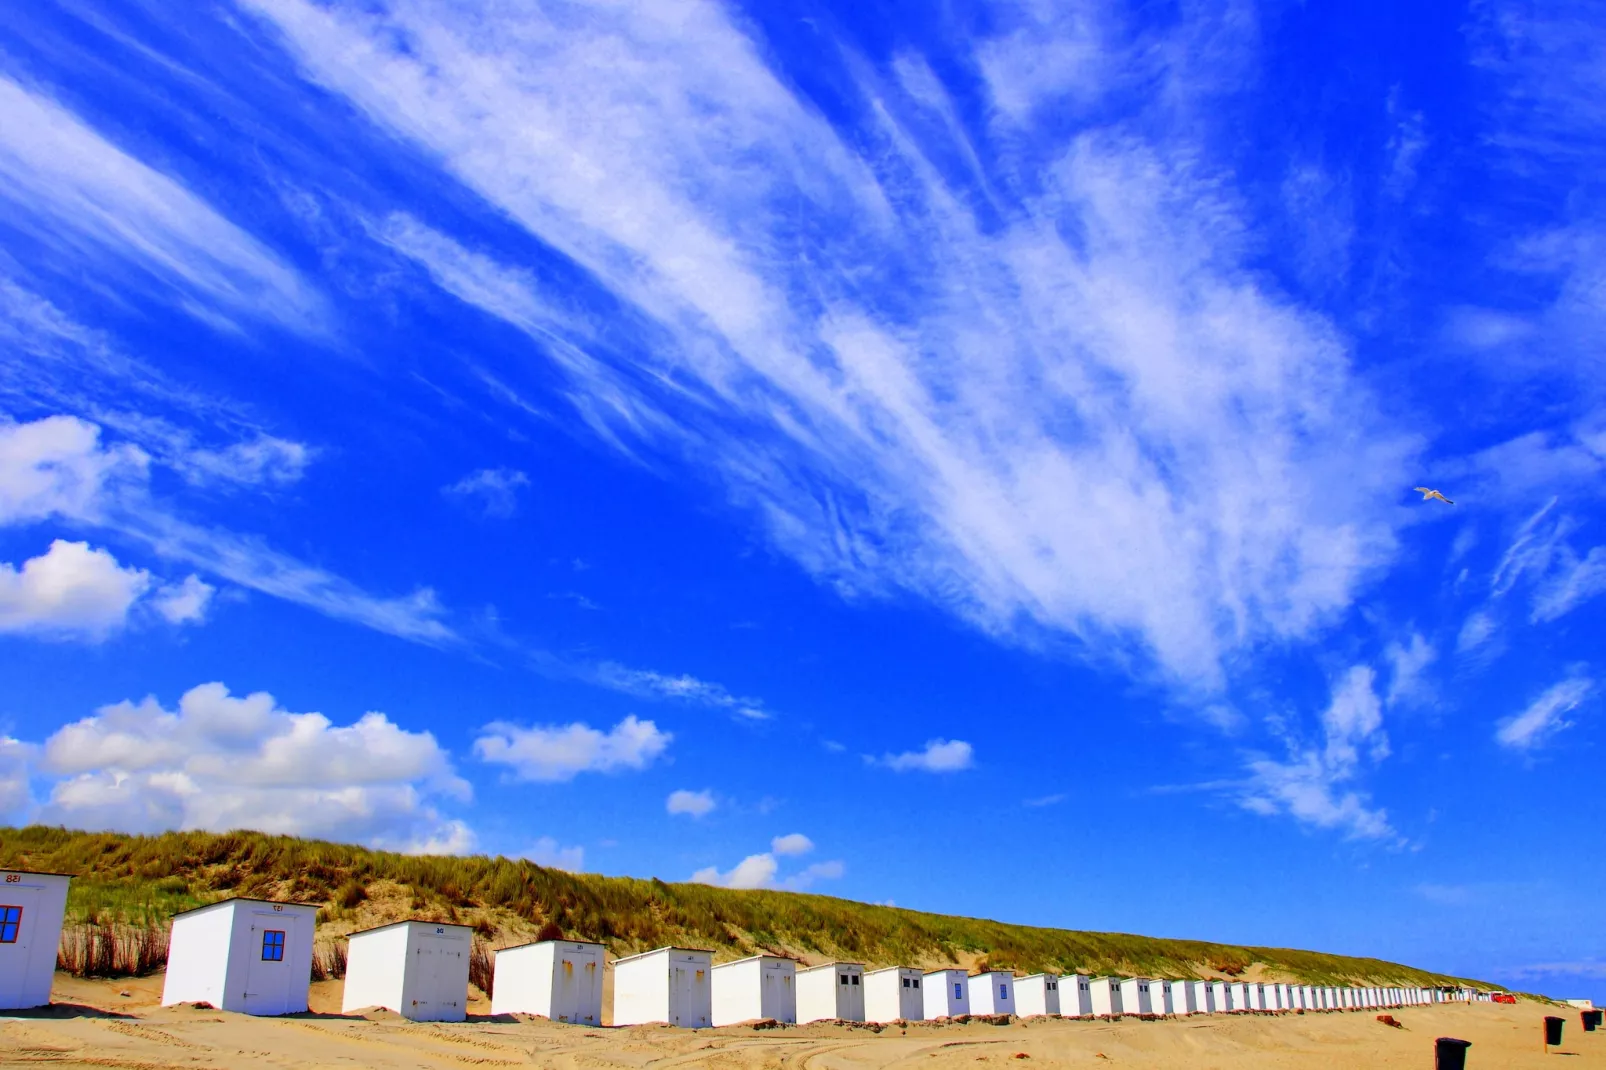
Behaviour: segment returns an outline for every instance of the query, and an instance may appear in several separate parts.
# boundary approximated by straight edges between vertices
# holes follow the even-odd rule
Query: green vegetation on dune
[[[1172,977],[1239,974],[1255,968],[1314,984],[1444,984],[1464,980],[1379,960],[1292,950],[1042,928],[932,914],[802,893],[730,890],[694,884],[573,874],[507,858],[410,856],[338,844],[248,832],[220,834],[193,832],[138,836],[37,827],[0,829],[0,867],[75,874],[68,910],[71,922],[151,924],[173,913],[235,894],[324,904],[323,917],[336,928],[353,929],[359,911],[374,909],[369,894],[406,889],[403,912],[436,920],[462,920],[504,945],[543,931],[598,940],[620,955],[672,943],[709,948],[723,961],[766,949],[862,961],[872,966],[983,961],[993,968]]]

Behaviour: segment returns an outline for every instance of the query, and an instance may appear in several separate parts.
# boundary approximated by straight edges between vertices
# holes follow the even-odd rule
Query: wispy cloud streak
[[[1241,207],[1185,134],[1165,143],[1125,126],[1080,130],[1047,158],[975,160],[993,172],[1030,176],[996,225],[973,214],[967,192],[933,171],[911,139],[897,102],[871,73],[859,87],[867,106],[849,140],[791,91],[717,5],[565,6],[526,16],[400,3],[385,9],[289,0],[248,0],[278,30],[311,77],[346,96],[382,127],[413,141],[638,318],[634,345],[553,304],[529,269],[394,217],[379,233],[455,295],[553,344],[543,346],[571,377],[576,406],[615,437],[691,448],[766,525],[774,542],[822,579],[853,591],[912,590],[1000,635],[1076,634],[1101,653],[1145,649],[1170,676],[1209,689],[1222,683],[1224,654],[1269,637],[1304,637],[1343,607],[1394,545],[1381,489],[1399,479],[1411,444],[1379,434],[1336,331],[1265,284],[1243,260]],[[1035,78],[997,91],[1023,123],[1033,114],[1032,95],[1082,91],[1093,83]],[[1029,42],[1040,67],[1097,28],[1070,22],[1044,28],[1064,40]],[[929,111],[940,87],[908,56],[899,69]],[[986,45],[991,70],[1030,60],[1007,35]]]
[[[322,300],[284,261],[181,184],[123,151],[52,99],[0,76],[0,113],[7,117],[0,129],[0,195],[21,210],[10,219],[47,242],[92,246],[133,262],[207,307],[203,319],[247,315],[299,330],[318,330],[323,316]]]

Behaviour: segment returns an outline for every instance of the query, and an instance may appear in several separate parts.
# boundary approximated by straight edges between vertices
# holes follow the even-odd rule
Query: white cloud
[[[82,827],[152,832],[170,828],[220,830],[248,828],[267,832],[360,841],[398,849],[466,848],[466,828],[442,818],[433,805],[436,798],[467,799],[471,792],[431,733],[405,731],[381,713],[369,712],[351,725],[337,725],[321,714],[284,711],[265,691],[236,698],[219,682],[186,691],[174,712],[163,708],[154,697],[102,707],[95,715],[63,727],[44,741],[37,769],[56,778],[38,819]]]
[[[11,201],[16,209],[7,215],[11,222],[42,242],[79,244],[71,238],[86,239],[227,313],[244,312],[297,329],[315,329],[321,316],[321,301],[299,276],[263,245],[223,217],[179,183],[126,154],[56,103],[0,76],[0,111],[8,120],[0,130],[0,197]],[[179,303],[213,323],[218,313],[204,314],[191,300]]]
[[[200,484],[219,482],[243,485],[287,485],[300,480],[312,458],[312,451],[304,444],[265,434],[258,433],[253,439],[232,443],[220,449],[189,448],[175,456],[175,466],[189,481]]]
[[[130,445],[102,446],[98,425],[74,417],[56,416],[22,424],[0,424],[0,524],[27,522],[54,517],[113,530],[144,542],[160,556],[182,562],[245,588],[305,606],[323,614],[416,642],[440,646],[457,640],[457,634],[440,619],[445,613],[433,591],[422,587],[403,597],[374,596],[338,576],[271,548],[258,538],[187,522],[152,499],[149,489],[149,455]]]
[[[806,890],[819,881],[840,879],[845,874],[845,864],[839,860],[831,860],[812,864],[796,874],[784,880],[781,885],[789,890],[800,891]]]
[[[518,509],[518,490],[529,485],[529,480],[525,473],[510,468],[477,470],[456,483],[443,488],[445,494],[459,498],[476,500],[486,516],[500,518],[512,517]]]
[[[396,843],[387,843],[388,848],[407,854],[442,856],[466,855],[474,848],[477,838],[471,828],[462,820],[450,820],[425,830],[422,834],[411,839]]]
[[[709,867],[696,871],[690,879],[694,882],[736,889],[753,889],[773,887],[778,868],[778,862],[772,854],[765,853],[747,856],[727,873],[722,873],[715,867]]]
[[[673,700],[725,710],[737,716],[750,720],[764,720],[771,717],[759,699],[734,695],[721,684],[702,680],[688,674],[672,675],[649,670],[634,669],[609,660],[577,670],[587,682],[636,697]]]
[[[584,848],[580,846],[561,846],[554,837],[544,836],[535,841],[529,848],[522,853],[522,857],[540,866],[575,873],[584,872]]]
[[[1423,671],[1438,657],[1435,648],[1419,633],[1412,631],[1409,644],[1390,642],[1383,653],[1391,668],[1391,678],[1387,698],[1388,705],[1422,700],[1429,692],[1422,679]]]
[[[1383,809],[1373,807],[1364,792],[1348,786],[1366,762],[1379,762],[1390,752],[1383,728],[1382,705],[1375,691],[1375,671],[1368,666],[1356,665],[1335,682],[1331,700],[1322,717],[1324,747],[1290,746],[1289,759],[1281,762],[1263,758],[1248,762],[1251,779],[1241,787],[1240,803],[1248,810],[1268,816],[1287,814],[1302,823],[1324,829],[1342,830],[1349,839],[1399,840]]]
[[[772,838],[772,852],[779,856],[789,856],[806,854],[814,849],[814,843],[805,835],[798,832]]]
[[[694,882],[738,889],[781,888],[802,892],[819,881],[839,879],[845,872],[845,866],[839,859],[815,863],[784,879],[778,880],[780,867],[777,855],[792,855],[800,853],[791,842],[782,847],[786,841],[800,840],[807,842],[806,837],[795,834],[776,838],[774,852],[749,855],[727,872],[721,872],[717,867],[711,866],[698,870],[690,879]],[[812,843],[808,843],[807,849],[812,849]]]
[[[660,730],[651,720],[639,720],[631,714],[606,733],[582,723],[525,727],[498,721],[486,726],[473,745],[480,760],[509,767],[517,779],[542,782],[564,782],[583,772],[609,772],[644,769],[665,752],[674,735]]]
[[[0,823],[23,823],[31,807],[30,770],[36,748],[10,737],[0,735]]]
[[[153,595],[150,601],[157,613],[170,623],[177,624],[198,623],[203,621],[216,589],[192,574],[180,583],[164,586]]]
[[[680,789],[671,792],[666,801],[667,812],[672,815],[685,814],[697,819],[715,810],[718,804],[710,790],[696,791]]]
[[[1490,589],[1492,598],[1502,598],[1526,575],[1542,575],[1547,571],[1562,541],[1572,528],[1571,520],[1564,514],[1548,525],[1544,523],[1559,499],[1553,498],[1529,517],[1519,528],[1511,544],[1503,555],[1492,575]]]
[[[1593,680],[1582,676],[1574,676],[1550,687],[1520,713],[1501,722],[1494,736],[1500,744],[1512,749],[1527,750],[1538,746],[1572,724],[1563,718],[1583,703],[1593,690]]]
[[[968,742],[956,740],[950,741],[938,738],[927,742],[923,750],[884,755],[880,762],[895,771],[918,771],[936,773],[960,771],[971,767],[973,763],[973,749]]]
[[[1420,633],[1412,632],[1409,644],[1391,642],[1384,652],[1391,669],[1391,677],[1386,702],[1391,707],[1397,704],[1424,701],[1431,697],[1431,692],[1422,679],[1423,672],[1438,656],[1433,646]]]
[[[1596,546],[1581,560],[1570,554],[1562,572],[1537,592],[1531,617],[1533,622],[1540,623],[1556,620],[1584,602],[1606,593],[1606,547]]]
[[[1496,631],[1496,623],[1492,615],[1486,611],[1480,610],[1469,614],[1458,634],[1457,643],[1457,653],[1469,653],[1482,646],[1492,638]]]
[[[1035,194],[981,217],[974,175],[940,172],[909,131],[942,112],[942,85],[905,56],[896,93],[864,67],[860,127],[845,139],[777,76],[720,4],[685,0],[672,18],[636,2],[520,17],[503,9],[250,0],[313,79],[343,95],[380,126],[413,143],[605,291],[609,319],[550,308],[534,268],[508,266],[405,218],[374,227],[450,292],[517,327],[565,371],[579,415],[609,443],[682,450],[761,520],[774,543],[824,582],[854,593],[917,592],[993,634],[1028,641],[1044,630],[1078,638],[1095,654],[1146,649],[1170,677],[1206,689],[1223,683],[1223,658],[1267,639],[1300,640],[1336,618],[1395,550],[1390,492],[1405,480],[1416,444],[1383,431],[1336,328],[1267,283],[1225,160],[1217,169],[1191,130],[1189,79],[1221,77],[1207,58],[1235,26],[1204,15],[1143,55],[1167,88],[1140,122],[1083,130],[1054,155],[1028,137],[996,144],[997,166]],[[996,105],[1019,124],[1058,111],[1037,106],[1102,81],[1082,60],[1103,31],[1088,18],[1038,19],[1026,13],[977,48]]]
[[[54,416],[23,424],[0,423],[0,524],[24,523],[59,516],[92,522],[101,518],[109,492],[122,482],[143,483],[149,458],[141,451],[129,446],[102,448],[98,426],[70,416]]]
[[[152,585],[149,572],[121,566],[110,552],[91,548],[86,542],[53,541],[45,554],[25,561],[20,570],[0,561],[0,632],[32,633],[46,637],[100,640],[126,623],[130,610]]]

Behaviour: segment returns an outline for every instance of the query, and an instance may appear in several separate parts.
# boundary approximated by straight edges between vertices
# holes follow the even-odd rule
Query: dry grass
[[[79,977],[121,977],[150,975],[165,966],[168,952],[168,934],[166,926],[128,925],[104,921],[97,924],[83,923],[64,927],[58,950],[57,968]]]
[[[711,948],[720,962],[766,949],[818,958],[841,957],[876,965],[911,964],[933,967],[984,957],[994,968],[1184,978],[1211,972],[1240,972],[1254,966],[1306,983],[1438,984],[1465,980],[1379,960],[1293,950],[1042,928],[925,913],[802,893],[730,890],[692,884],[568,873],[506,858],[408,856],[337,844],[249,832],[218,834],[192,832],[139,836],[37,827],[0,829],[0,866],[75,873],[68,914],[76,923],[161,924],[174,912],[235,895],[320,903],[321,938],[408,916],[470,924],[492,947],[559,935],[600,940],[617,956],[671,943]]]

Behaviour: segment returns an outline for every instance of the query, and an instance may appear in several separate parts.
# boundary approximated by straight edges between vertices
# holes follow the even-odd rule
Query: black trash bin
[[[1559,1046],[1562,1042],[1562,1038],[1564,1019],[1547,1015],[1544,1019],[1545,1033],[1545,1046]]]
[[[1584,1031],[1591,1032],[1596,1030],[1597,1024],[1595,1016],[1596,1012],[1587,1010],[1581,1012],[1581,1024]]]
[[[1449,1037],[1439,1037],[1435,1044],[1435,1070],[1464,1070],[1466,1063],[1466,1050],[1471,1046],[1471,1042]]]

